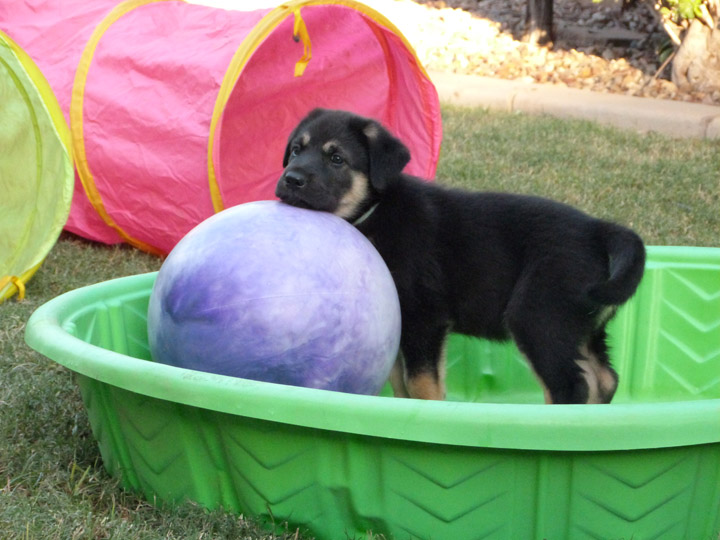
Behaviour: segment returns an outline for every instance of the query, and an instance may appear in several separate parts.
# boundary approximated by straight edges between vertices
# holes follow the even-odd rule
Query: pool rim
[[[707,399],[645,403],[623,403],[607,405],[554,405],[440,402],[347,394],[247,380],[184,369],[135,358],[90,344],[70,334],[74,319],[101,302],[110,307],[131,299],[148,295],[157,272],[119,278],[73,290],[54,298],[37,309],[27,323],[25,339],[32,348],[74,372],[129,391],[155,398],[239,416],[311,428],[366,436],[434,444],[516,450],[597,452],[690,446],[720,442],[720,399]],[[653,258],[648,265],[658,260],[697,264],[707,263],[707,256],[720,261],[720,248],[662,247],[647,248]]]

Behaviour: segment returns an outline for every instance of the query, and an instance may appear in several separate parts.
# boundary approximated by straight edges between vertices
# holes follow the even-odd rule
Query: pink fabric
[[[74,76],[84,47],[96,26],[118,2],[117,0],[13,0],[0,2],[0,26],[34,61],[48,81],[68,122]],[[64,228],[87,238],[107,243],[121,242],[119,235],[102,220],[85,195],[81,182],[76,174],[74,194],[69,218]]]
[[[301,78],[293,77],[295,64],[303,54],[303,45],[292,39],[293,17],[289,16],[269,35],[253,55],[240,77],[227,104],[220,129],[216,133],[214,162],[223,199],[228,206],[260,199],[273,199],[276,182],[282,170],[282,159],[287,136],[303,116],[314,107],[340,108],[379,119],[391,128],[410,148],[413,158],[405,171],[427,178],[434,177],[438,156],[441,136],[439,104],[435,88],[417,67],[415,58],[398,37],[358,11],[342,6],[328,5],[302,7],[301,13],[312,42],[312,58]]]
[[[207,174],[207,153],[210,124],[218,90],[234,54],[248,34],[269,10],[238,12],[172,1],[142,5],[115,21],[101,37],[88,70],[83,115],[85,148],[89,168],[108,215],[130,236],[167,253],[195,225],[213,213]],[[280,174],[286,138],[301,117],[314,107],[342,108],[380,119],[405,141],[414,156],[406,171],[429,178],[435,174],[441,135],[438,95],[401,39],[355,9],[329,4],[301,8],[312,43],[312,59],[302,77],[294,77],[295,64],[303,54],[303,45],[292,38],[293,17],[290,13],[254,52],[232,92],[215,135],[213,161],[225,206],[256,200],[274,199],[274,185]],[[66,115],[69,109],[73,79],[83,49],[95,27],[114,6],[115,0],[29,0],[0,3],[0,26],[32,56],[47,77]],[[77,185],[67,229],[103,243],[119,241],[118,234],[103,223],[85,197]]]
[[[209,191],[207,173],[207,153],[209,129],[216,97],[226,70],[236,49],[267,11],[233,12],[178,2],[160,2],[142,6],[128,13],[108,28],[98,45],[89,71],[85,89],[84,128],[88,164],[106,211],[124,231],[134,238],[167,252],[195,225],[214,213]]]

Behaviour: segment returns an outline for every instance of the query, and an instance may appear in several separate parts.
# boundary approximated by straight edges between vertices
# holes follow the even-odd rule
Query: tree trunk
[[[552,45],[555,38],[553,24],[553,0],[527,0],[527,5],[525,23],[526,23],[524,40],[530,43],[540,45]]]
[[[673,61],[672,70],[672,81],[682,90],[709,93],[720,92],[720,26],[712,29],[695,19],[691,23],[689,28],[684,37]]]

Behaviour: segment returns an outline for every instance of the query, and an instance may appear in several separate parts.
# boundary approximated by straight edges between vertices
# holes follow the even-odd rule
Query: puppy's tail
[[[620,305],[629,299],[635,292],[643,275],[645,266],[645,249],[642,239],[633,231],[624,227],[608,222],[600,222],[598,226],[597,235],[607,251],[609,260],[609,277],[607,281],[592,286],[588,291],[589,298],[602,305]]]

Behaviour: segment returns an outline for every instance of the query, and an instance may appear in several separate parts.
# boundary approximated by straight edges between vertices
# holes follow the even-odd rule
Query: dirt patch
[[[554,5],[557,40],[552,48],[538,47],[522,42],[526,0],[369,0],[370,4],[396,24],[414,47],[423,65],[429,69],[543,83],[551,83],[603,92],[697,102],[720,105],[720,92],[682,92],[670,80],[670,66],[662,66],[659,51],[669,45],[656,13],[650,4],[640,0],[624,8],[621,1],[610,0],[594,3],[590,0],[555,0]]]

